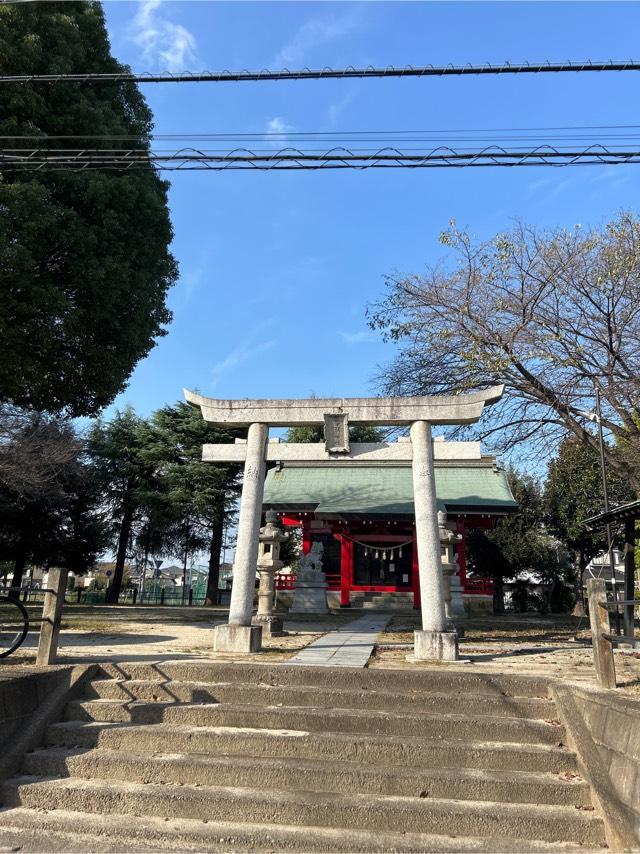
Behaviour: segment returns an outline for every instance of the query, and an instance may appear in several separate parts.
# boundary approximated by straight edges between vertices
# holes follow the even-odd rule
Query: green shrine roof
[[[288,465],[268,471],[265,485],[264,504],[275,509],[286,510],[311,511],[323,515],[414,515],[412,467],[396,465],[337,465]],[[490,464],[435,466],[436,489],[439,509],[475,513],[512,513],[518,506],[510,490],[505,473]]]

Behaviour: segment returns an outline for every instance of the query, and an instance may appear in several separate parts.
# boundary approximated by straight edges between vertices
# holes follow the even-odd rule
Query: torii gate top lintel
[[[426,421],[433,425],[470,424],[478,421],[485,406],[498,402],[503,395],[504,385],[497,385],[485,390],[469,394],[446,396],[384,397],[361,398],[249,399],[229,400],[209,398],[185,389],[184,394],[187,402],[200,408],[205,422],[213,424],[222,424],[232,427],[247,427],[254,423],[263,423],[274,427],[309,426],[323,423],[327,415],[346,415],[349,423],[391,426],[402,426],[418,421]]]

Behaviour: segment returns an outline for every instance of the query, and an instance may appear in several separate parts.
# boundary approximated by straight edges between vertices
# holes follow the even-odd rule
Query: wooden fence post
[[[47,665],[55,663],[57,653],[58,639],[67,581],[67,569],[53,568],[48,570],[47,587],[43,607],[41,629],[36,661],[36,665]]]
[[[587,589],[594,661],[598,683],[603,687],[610,688],[616,688],[615,666],[612,642],[603,636],[610,634],[610,625],[606,591],[606,582],[602,579],[588,579],[587,584]]]

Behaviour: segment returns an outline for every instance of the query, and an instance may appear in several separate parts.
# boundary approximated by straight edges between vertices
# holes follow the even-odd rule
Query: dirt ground
[[[214,660],[236,659],[285,661],[326,632],[353,620],[357,614],[341,612],[334,615],[285,617],[285,626],[288,636],[263,640],[263,651],[251,655],[225,654],[213,652],[213,627],[227,619],[227,608],[96,606],[66,606],[61,627],[58,663],[82,663],[108,661],[149,661],[203,658]],[[0,674],[4,668],[34,664],[38,639],[37,630],[30,633],[25,642],[15,654],[0,662]],[[33,616],[39,616],[38,609],[34,607]]]
[[[59,652],[59,663],[85,663],[95,661],[152,661],[188,659],[273,661],[283,663],[322,635],[358,618],[364,612],[356,610],[338,611],[326,616],[284,616],[287,637],[265,639],[263,652],[247,655],[214,653],[212,628],[227,618],[226,608],[97,606],[67,606],[64,611]],[[460,642],[460,653],[467,663],[441,664],[437,666],[488,672],[512,672],[559,677],[567,681],[596,684],[588,622],[572,617],[511,616],[472,618],[464,622],[464,636]],[[419,614],[390,614],[388,626],[378,637],[368,667],[415,669],[426,665],[406,661],[413,645],[413,631],[419,627]],[[627,648],[616,651],[617,683],[627,692],[640,696],[640,651]],[[33,631],[18,652],[0,663],[0,676],[13,668],[34,664],[38,637]]]
[[[505,615],[463,620],[464,635],[459,644],[460,658],[468,660],[469,664],[438,665],[444,667],[469,668],[475,671],[498,672],[553,676],[568,681],[596,685],[588,620],[569,616]],[[413,640],[413,631],[420,627],[418,614],[395,615],[380,636],[368,666],[376,668],[416,668],[424,665],[405,661]],[[626,692],[640,696],[640,651],[623,648],[615,652],[618,685]]]

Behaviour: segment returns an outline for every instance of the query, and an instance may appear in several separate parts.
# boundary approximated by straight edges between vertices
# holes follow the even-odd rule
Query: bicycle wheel
[[[6,657],[18,649],[25,639],[29,629],[29,619],[28,612],[19,601],[5,596],[0,596],[0,658]]]

